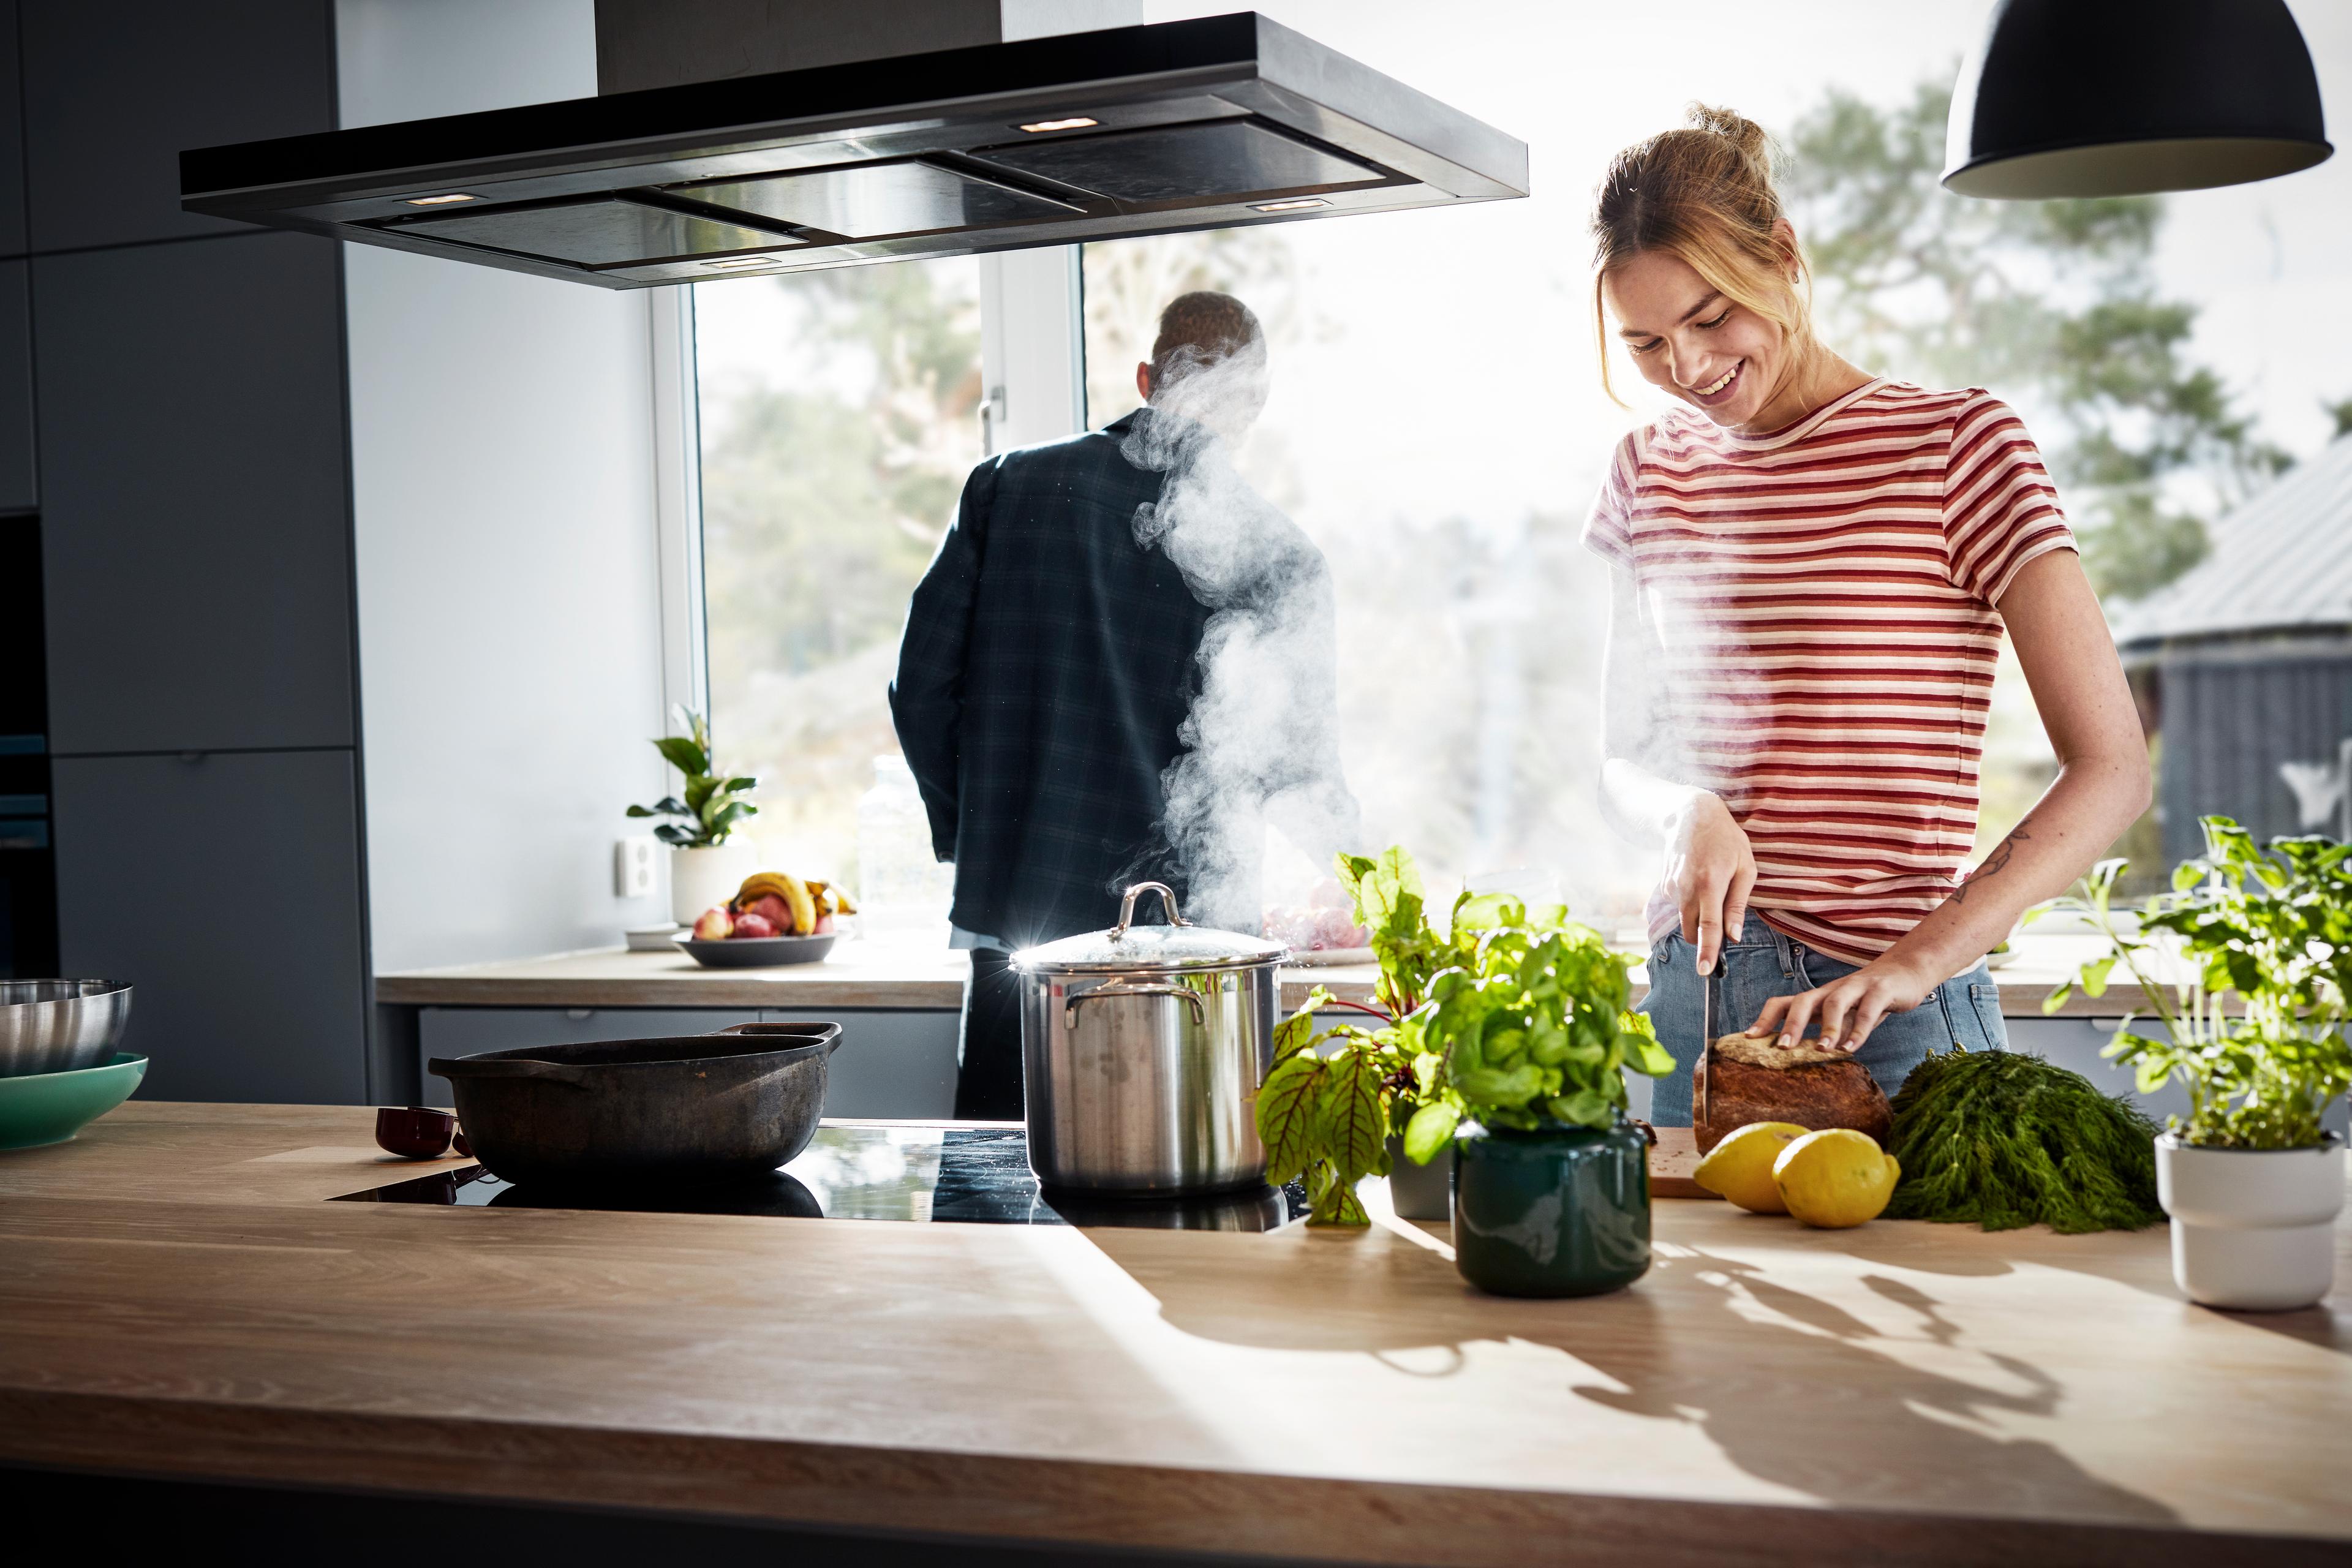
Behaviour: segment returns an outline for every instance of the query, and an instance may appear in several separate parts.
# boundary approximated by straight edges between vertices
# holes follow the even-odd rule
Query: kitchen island
[[[2190,1307],[2172,1289],[2163,1231],[2073,1237],[1883,1222],[1818,1233],[1706,1201],[1657,1205],[1657,1267],[1632,1290],[1584,1301],[1513,1301],[1472,1294],[1453,1271],[1443,1226],[1253,1235],[325,1203],[417,1172],[373,1151],[363,1109],[131,1103],[63,1146],[0,1155],[0,1464],[954,1540],[1375,1563],[2077,1562],[2342,1562],[2352,1545],[2342,1414],[2352,1396],[2352,1310],[2239,1317]]]

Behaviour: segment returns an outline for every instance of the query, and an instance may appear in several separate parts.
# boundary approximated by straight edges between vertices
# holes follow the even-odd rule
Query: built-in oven
[[[47,710],[46,667],[39,522],[36,516],[0,517],[0,979],[57,975],[59,963]]]

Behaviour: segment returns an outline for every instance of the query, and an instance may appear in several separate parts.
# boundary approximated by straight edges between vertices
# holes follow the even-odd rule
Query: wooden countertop
[[[1470,1293],[1439,1237],[1390,1220],[1368,1232],[1256,1236],[343,1205],[319,1201],[408,1173],[374,1153],[363,1109],[132,1104],[62,1146],[0,1155],[0,1462],[1126,1546],[1454,1564],[1814,1562],[2342,1561],[2352,1533],[2343,1412],[2352,1405],[2352,1293],[2303,1314],[2230,1316],[2188,1306],[2171,1288],[2164,1231],[2066,1237],[1885,1222],[1832,1234],[1706,1202],[1659,1203],[1656,1268],[1632,1290],[1584,1301],[1513,1301]]]
[[[681,952],[634,952],[616,948],[454,967],[379,973],[375,981],[376,1000],[386,1005],[453,1006],[953,1009],[961,1005],[968,961],[963,953],[943,948],[847,941],[822,963],[746,970],[707,970]],[[2096,952],[2095,938],[2035,935],[2023,939],[2015,961],[1995,973],[2004,1015],[2039,1018],[2044,997],[2074,966]],[[1296,1008],[1319,983],[1342,1000],[1369,1002],[1378,975],[1370,965],[1287,968],[1282,984],[1284,1005]],[[2074,995],[2061,1016],[2117,1017],[2138,999],[2128,986],[2117,986],[2103,1001]],[[1635,997],[1646,994],[1645,975],[1635,971]]]

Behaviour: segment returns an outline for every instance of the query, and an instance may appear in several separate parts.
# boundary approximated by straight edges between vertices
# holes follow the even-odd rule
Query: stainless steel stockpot
[[[1255,1128],[1255,1097],[1269,1068],[1279,1008],[1277,968],[1289,952],[1282,944],[1190,924],[1181,918],[1171,889],[1150,881],[1127,888],[1117,927],[1021,951],[1011,959],[1020,983],[1028,1152],[1033,1171],[1048,1186],[1172,1194],[1229,1190],[1264,1183],[1266,1156]],[[1160,894],[1170,923],[1145,927],[1132,923],[1138,898],[1147,891]]]

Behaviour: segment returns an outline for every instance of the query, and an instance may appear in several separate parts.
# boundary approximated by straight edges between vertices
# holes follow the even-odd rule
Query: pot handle
[[[778,1039],[795,1038],[807,1047],[822,1047],[828,1057],[837,1048],[843,1038],[843,1031],[838,1025],[828,1026],[831,1032],[818,1037],[805,1033],[805,1026],[761,1022],[752,1022],[726,1026],[711,1033],[722,1035],[759,1037],[772,1035]]]
[[[1147,891],[1154,891],[1160,895],[1170,924],[1178,928],[1191,924],[1180,915],[1174,890],[1166,884],[1155,881],[1147,881],[1130,885],[1124,891],[1119,917],[1109,935],[1114,942],[1122,937],[1134,922],[1135,907],[1139,895]]]
[[[1161,984],[1125,984],[1114,981],[1104,985],[1068,996],[1065,1007],[1065,1028],[1076,1028],[1078,1009],[1082,1004],[1091,1000],[1139,996],[1165,996],[1181,998],[1190,1005],[1195,1026],[1205,1027],[1205,1005],[1198,992],[1180,985]]]
[[[427,1073],[454,1081],[462,1079],[543,1079],[582,1089],[589,1087],[589,1075],[576,1066],[525,1058],[434,1058],[427,1061]]]

